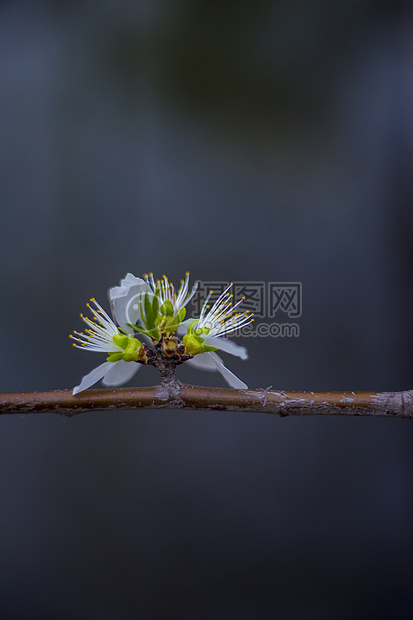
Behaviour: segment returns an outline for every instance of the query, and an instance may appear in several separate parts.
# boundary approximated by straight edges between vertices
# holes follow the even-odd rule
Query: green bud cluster
[[[151,338],[153,342],[157,343],[163,338],[170,338],[176,331],[186,316],[186,308],[184,307],[174,314],[174,306],[170,300],[166,300],[159,306],[159,295],[146,292],[141,294],[140,299],[140,314],[144,327],[132,324],[127,324],[138,333],[142,333]],[[212,352],[218,350],[216,347],[206,345],[204,336],[208,335],[211,330],[207,327],[203,327],[198,329],[194,329],[195,321],[188,328],[187,334],[182,338],[182,343],[185,347],[186,353],[191,356],[207,352]],[[122,354],[113,354],[110,361],[115,361],[115,356]],[[124,356],[118,359],[126,359]],[[124,344],[118,344],[123,347]],[[129,338],[125,336],[122,338]]]
[[[159,298],[157,294],[153,294],[146,292],[141,294],[140,301],[140,314],[145,327],[127,323],[132,328],[137,332],[145,334],[155,342],[157,342],[161,339],[161,335],[169,337],[175,333],[179,325],[184,319],[186,315],[185,307],[178,311],[176,315],[174,313],[174,308],[171,301],[167,300],[159,307]]]

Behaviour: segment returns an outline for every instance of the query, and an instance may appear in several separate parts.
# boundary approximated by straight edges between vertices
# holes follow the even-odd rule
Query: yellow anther
[[[90,300],[91,302],[95,302],[95,298],[91,298]]]
[[[73,342],[72,346],[76,347],[76,344],[74,343]]]

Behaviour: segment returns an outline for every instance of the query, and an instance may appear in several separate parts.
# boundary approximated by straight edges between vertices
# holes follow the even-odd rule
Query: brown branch
[[[225,388],[215,388],[185,385],[176,380],[151,387],[87,390],[75,396],[68,390],[37,392],[0,393],[0,414],[18,414],[52,412],[70,417],[77,414],[97,410],[101,411],[127,409],[174,409],[270,413],[282,416],[299,415],[360,415],[413,418],[413,390],[401,392],[290,392],[271,390],[240,390]]]

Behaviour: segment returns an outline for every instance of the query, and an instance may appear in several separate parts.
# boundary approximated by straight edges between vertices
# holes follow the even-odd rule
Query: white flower
[[[203,305],[199,319],[189,319],[183,322],[178,329],[178,333],[184,333],[184,328],[188,330],[183,340],[189,353],[195,356],[186,363],[203,370],[218,370],[223,376],[230,386],[239,389],[244,389],[248,386],[226,368],[221,359],[212,349],[215,348],[239,357],[245,361],[248,357],[247,349],[219,336],[226,335],[253,321],[253,314],[248,312],[234,312],[242,302],[243,298],[233,305],[232,301],[233,295],[228,292],[232,285],[232,283],[218,298],[210,309],[208,303],[213,291],[210,291]]]
[[[80,314],[81,318],[89,327],[85,329],[85,333],[74,330],[74,335],[68,336],[77,342],[72,345],[78,348],[84,348],[91,351],[114,353],[124,350],[113,342],[113,336],[119,335],[119,331],[112,320],[94,298],[89,301],[94,304],[95,308],[88,303],[87,306],[91,311],[94,317],[93,320]]]
[[[134,331],[128,324],[136,324],[140,322],[145,323],[145,317],[141,317],[141,294],[149,294],[152,299],[155,295],[159,298],[159,307],[166,301],[171,302],[175,316],[192,298],[195,293],[197,286],[197,282],[188,294],[189,278],[189,274],[187,271],[185,280],[181,280],[181,286],[176,294],[174,284],[169,282],[167,277],[163,276],[162,280],[155,281],[152,273],[144,276],[145,280],[137,277],[129,273],[121,280],[120,285],[109,289],[109,297],[116,317],[122,329],[130,334]]]
[[[227,292],[232,287],[232,282],[219,297],[210,309],[208,303],[213,291],[210,291],[204,303],[198,320],[195,329],[202,330],[210,337],[221,336],[232,332],[253,321],[253,314],[248,311],[244,312],[234,313],[235,309],[240,305],[245,298],[241,298],[235,305],[232,305],[233,294]]]
[[[143,364],[150,363],[156,366],[172,362],[170,348],[174,344],[177,357],[171,367],[173,373],[174,364],[180,363],[179,355],[191,365],[204,370],[218,370],[233,388],[247,388],[246,384],[237,377],[226,367],[215,351],[221,350],[246,360],[248,356],[246,348],[222,338],[254,320],[249,312],[235,312],[242,300],[233,305],[229,286],[210,308],[209,303],[212,291],[207,296],[199,317],[183,321],[186,311],[185,307],[195,294],[197,283],[189,293],[189,272],[176,292],[173,284],[164,275],[161,280],[155,281],[152,273],[142,279],[128,273],[118,286],[111,288],[108,293],[114,316],[114,321],[93,298],[88,306],[93,315],[92,319],[80,315],[87,326],[84,333],[75,331],[71,338],[75,339],[74,347],[108,354],[107,360],[83,378],[80,384],[72,392],[76,394],[88,388],[101,379],[105,385],[119,385],[128,381]],[[136,330],[147,343],[151,351],[133,335]],[[176,332],[183,335],[181,347],[178,339],[172,335]]]
[[[83,377],[81,383],[72,390],[74,395],[88,388],[101,379],[105,385],[112,386],[119,385],[128,381],[139,369],[142,364],[129,362],[136,361],[141,344],[138,340],[121,333],[112,320],[96,300],[92,297],[93,308],[88,302],[87,306],[93,314],[93,319],[80,315],[83,321],[88,325],[84,333],[75,331],[70,337],[74,340],[73,346],[91,351],[109,353],[108,360]],[[125,318],[117,313],[116,318],[119,322]]]

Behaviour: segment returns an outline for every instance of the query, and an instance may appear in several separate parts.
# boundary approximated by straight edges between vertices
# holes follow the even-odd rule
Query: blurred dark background
[[[227,365],[253,388],[271,386],[288,390],[397,390],[413,388],[412,51],[413,14],[408,2],[362,0],[257,0],[253,2],[222,0],[102,0],[23,2],[0,2],[1,218],[1,391],[71,388],[104,358],[72,349],[67,333],[81,327],[79,313],[92,295],[107,307],[106,291],[129,271],[138,276],[149,270],[178,282],[187,268],[194,279],[303,282],[303,306],[299,338],[249,338],[249,361],[226,357]],[[87,414],[66,420],[53,415],[3,417],[0,421],[0,615],[2,619],[254,618],[407,620],[413,617],[413,422],[398,419],[280,418],[256,414],[154,411]],[[186,382],[224,386],[221,376],[182,368],[178,375]],[[132,385],[157,383],[156,373],[143,368]]]

